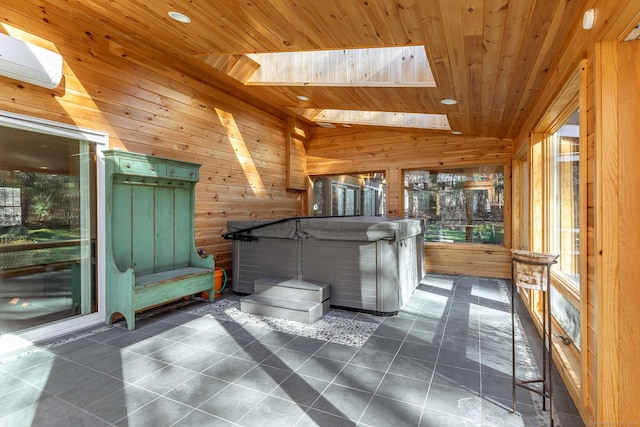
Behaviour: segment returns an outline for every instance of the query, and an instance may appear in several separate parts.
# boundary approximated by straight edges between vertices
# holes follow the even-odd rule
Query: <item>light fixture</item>
[[[453,99],[449,99],[445,98],[446,99],[442,99],[440,102],[445,105],[453,105],[457,104],[457,100]]]
[[[589,30],[593,28],[595,17],[595,12],[593,8],[586,10],[583,16],[583,23],[582,25],[584,30]]]
[[[451,131],[451,134],[454,135],[461,135],[464,133],[461,131]]]
[[[301,101],[307,101],[310,99],[307,96],[303,95],[300,95],[296,96],[297,99]]]
[[[336,128],[336,126],[331,123],[323,122],[317,122],[317,125],[324,128]]]
[[[167,13],[169,17],[178,22],[187,24],[191,22],[191,18],[188,16],[182,13],[175,11],[171,11]]]

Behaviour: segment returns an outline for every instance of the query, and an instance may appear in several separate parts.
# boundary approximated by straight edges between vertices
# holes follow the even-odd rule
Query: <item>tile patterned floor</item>
[[[428,276],[398,316],[377,318],[352,312],[333,312],[340,319],[351,319],[352,337],[326,332],[337,325],[316,327],[316,333],[294,324],[284,325],[262,319],[222,318],[232,312],[216,310],[206,301],[175,305],[137,321],[137,331],[130,332],[121,324],[89,330],[34,347],[25,352],[0,356],[0,426],[291,426],[543,426],[548,425],[548,416],[539,410],[539,400],[526,390],[518,390],[517,414],[511,414],[511,319],[505,281],[461,276]],[[584,426],[565,389],[555,380],[556,424],[566,427]],[[524,338],[518,348],[519,376],[536,375],[536,364]],[[525,316],[518,321],[524,331],[533,330]],[[352,325],[363,321],[366,331]],[[225,304],[233,308],[234,295]]]

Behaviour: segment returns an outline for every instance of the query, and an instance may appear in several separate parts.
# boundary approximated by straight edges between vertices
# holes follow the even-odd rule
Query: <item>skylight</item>
[[[327,123],[350,124],[402,127],[441,130],[451,130],[446,115],[436,114],[425,114],[393,112],[359,111],[328,109],[322,110],[318,113],[318,110],[309,109],[302,114],[315,123]]]
[[[399,47],[369,48],[291,52],[262,53],[245,55],[261,66],[244,82],[248,85],[297,86],[380,86],[401,87],[405,86],[418,87],[435,87],[435,82],[427,58],[424,46],[403,46]]]
[[[306,104],[286,107],[291,111],[323,127],[335,127],[335,123],[347,128],[350,124],[446,130],[450,130],[447,116],[442,114],[426,114],[402,112],[362,111],[314,108],[313,92],[301,94],[294,88],[301,87],[314,87],[320,90],[324,87],[341,88],[432,88],[437,86],[423,45],[370,48],[241,54],[197,55],[207,64],[248,86],[281,88],[281,93]]]

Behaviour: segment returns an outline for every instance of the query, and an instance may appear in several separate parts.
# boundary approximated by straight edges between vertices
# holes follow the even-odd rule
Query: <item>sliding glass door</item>
[[[97,189],[96,144],[87,140],[49,134],[21,128],[0,126],[0,201],[0,336],[18,333],[73,318],[98,312],[97,270],[96,265],[97,221]]]

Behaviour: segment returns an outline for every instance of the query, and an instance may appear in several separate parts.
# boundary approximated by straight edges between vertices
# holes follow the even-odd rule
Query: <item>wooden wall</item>
[[[511,278],[511,250],[503,246],[493,245],[434,243],[427,243],[425,248],[426,268],[428,272],[458,275],[466,275],[488,277]]]
[[[505,165],[505,241],[505,246],[465,244],[443,244],[427,243],[426,248],[427,267],[430,272],[453,274],[484,275],[492,277],[510,277],[510,261],[511,235],[510,231],[511,217],[511,141],[506,139],[439,135],[419,130],[408,129],[371,131],[357,130],[318,130],[307,144],[307,172],[312,175],[383,171],[387,177],[387,216],[404,217],[404,184],[403,171],[407,169],[437,168],[482,165]]]
[[[0,13],[5,23],[0,29],[24,40],[58,52],[63,56],[65,81],[59,89],[48,90],[0,77],[0,109],[7,111],[108,132],[111,147],[198,163],[202,164],[200,181],[196,187],[196,244],[215,256],[217,265],[230,269],[231,244],[221,238],[228,219],[247,218],[268,218],[301,215],[305,200],[301,193],[287,191],[285,180],[285,139],[286,119],[258,109],[240,100],[157,64],[146,56],[130,52],[122,55],[106,38],[94,36],[88,28],[83,27],[81,17],[70,18],[63,10],[47,10],[47,20],[41,19],[42,11],[27,2],[15,2],[10,6],[0,5]]]
[[[593,394],[597,420],[618,425],[632,425],[640,422],[640,368],[637,361],[640,350],[640,288],[637,281],[640,276],[640,223],[637,218],[640,207],[640,149],[638,144],[640,100],[640,70],[637,59],[640,54],[640,41],[620,42],[614,40],[597,44],[594,61],[595,83],[594,91],[596,108],[594,112],[595,131],[595,221],[593,270],[595,278],[595,304],[590,315],[595,331],[593,349],[595,356],[595,387]]]
[[[287,191],[286,118],[251,105],[155,62],[151,55],[126,51],[104,37],[96,37],[80,15],[72,16],[61,7],[44,10],[29,2],[6,2],[0,5],[1,31],[60,53],[65,60],[63,85],[55,90],[46,90],[0,77],[0,109],[108,132],[112,147],[201,163],[201,182],[197,185],[196,218],[196,245],[215,255],[218,264],[229,268],[231,256],[229,243],[221,239],[227,219],[281,217],[306,213],[306,200],[302,192]],[[514,140],[518,146],[527,143],[539,119],[583,58],[589,59],[588,142],[588,205],[587,332],[583,349],[588,353],[583,373],[587,378],[577,403],[586,422],[613,425],[631,425],[640,421],[638,356],[640,343],[639,277],[640,235],[638,218],[640,174],[637,113],[640,109],[640,87],[637,62],[638,42],[611,42],[598,52],[594,46],[609,33],[615,38],[621,33],[606,29],[612,25],[620,30],[639,16],[632,10],[622,17],[621,5],[637,11],[637,1],[586,1],[585,6],[597,5],[596,26],[589,32],[583,31],[577,16],[562,55],[553,62],[537,101]],[[403,216],[403,170],[502,163],[510,171],[512,140],[441,135],[415,130],[352,131],[319,130],[306,144],[307,173],[311,175],[382,171],[387,175],[387,215]],[[459,247],[437,244],[427,247],[427,260],[433,260],[431,271],[478,275],[478,263],[499,277],[509,275],[508,240],[503,248],[463,245]],[[505,219],[509,228],[511,200],[505,200]],[[505,175],[505,191],[509,196],[510,176]],[[289,184],[297,189],[299,182]]]
[[[581,318],[581,360],[577,393],[571,393],[586,425],[632,425],[640,422],[640,387],[640,370],[637,363],[640,346],[640,294],[637,282],[640,252],[640,227],[638,220],[640,193],[640,153],[638,149],[640,98],[640,70],[637,59],[640,54],[640,42],[621,42],[621,37],[640,21],[640,3],[630,2],[596,2],[596,26],[587,33],[576,21],[571,37],[555,62],[546,85],[519,136],[514,139],[515,151],[536,141],[535,128],[566,83],[581,62],[585,64],[586,76],[579,90],[586,95],[580,98],[580,109],[587,109],[585,124],[581,122],[581,137],[586,143],[586,237],[580,240],[586,255],[580,299]],[[536,210],[545,206],[535,206],[536,200],[532,199],[530,224],[533,228],[532,235],[544,228]],[[556,364],[563,364],[564,360],[556,359]],[[566,367],[559,366],[561,374]],[[576,390],[575,383],[568,388]]]
[[[640,287],[637,282],[640,277],[640,264],[638,260],[640,253],[640,192],[640,145],[638,144],[640,132],[640,123],[637,118],[640,111],[640,68],[637,63],[640,52],[640,40],[617,44],[618,54],[618,98],[617,103],[619,112],[619,168],[621,178],[618,182],[620,194],[619,218],[620,230],[619,260],[620,264],[620,283],[618,307],[616,311],[620,329],[617,350],[609,356],[617,358],[620,364],[617,387],[620,398],[618,402],[618,423],[625,424],[640,423],[640,410],[637,405],[640,400],[640,366],[638,359],[640,352],[640,312],[637,307],[640,302]]]

